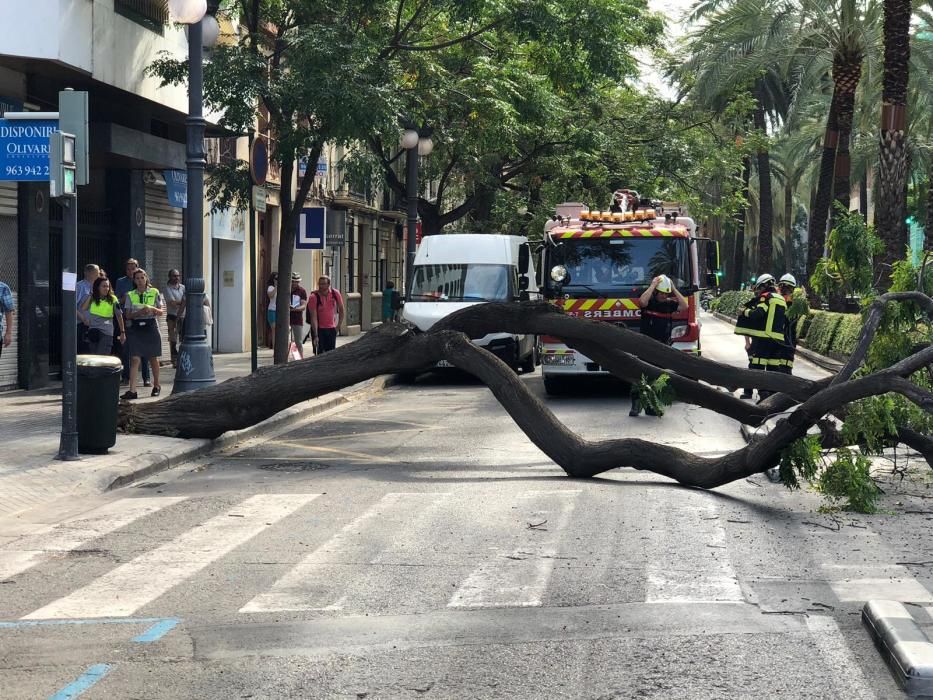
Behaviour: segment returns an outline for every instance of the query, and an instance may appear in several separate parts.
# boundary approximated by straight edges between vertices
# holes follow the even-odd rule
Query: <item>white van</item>
[[[525,237],[494,234],[440,234],[424,237],[416,253],[412,287],[407,293],[402,315],[403,320],[423,331],[428,331],[439,319],[468,306],[489,301],[506,302],[538,297],[538,291],[528,242]],[[532,372],[537,364],[537,345],[535,336],[494,333],[474,340],[475,344],[488,350],[517,370]],[[445,361],[438,366],[448,366]]]

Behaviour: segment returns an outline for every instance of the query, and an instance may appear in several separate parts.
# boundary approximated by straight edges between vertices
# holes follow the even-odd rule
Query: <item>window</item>
[[[382,287],[379,270],[379,239],[380,233],[377,225],[374,223],[370,232],[370,244],[369,249],[370,267],[369,271],[370,287],[370,291],[377,291],[382,289]]]
[[[162,34],[164,25],[168,23],[169,19],[167,0],[114,0],[114,9],[116,13],[129,19],[155,32]]]

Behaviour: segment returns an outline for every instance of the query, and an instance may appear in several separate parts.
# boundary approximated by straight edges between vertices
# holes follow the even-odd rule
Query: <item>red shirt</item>
[[[329,329],[336,328],[336,321],[338,306],[338,300],[342,305],[342,298],[339,292],[335,289],[331,288],[325,297],[322,297],[317,290],[312,292],[308,302],[308,309],[317,316],[318,328],[322,328]]]
[[[306,290],[300,286],[290,289],[290,306],[293,307],[297,305],[296,300],[299,304],[300,302],[308,299]],[[295,326],[301,326],[304,322],[302,310],[295,311],[290,309],[290,325]]]

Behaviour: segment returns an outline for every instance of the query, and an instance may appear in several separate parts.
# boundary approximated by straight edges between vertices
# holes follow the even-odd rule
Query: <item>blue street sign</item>
[[[325,239],[325,208],[321,207],[303,208],[299,221],[299,229],[296,238],[296,248],[308,250],[323,250]]]
[[[166,183],[168,201],[171,206],[177,208],[187,208],[187,172],[184,170],[166,170],[162,172]]]
[[[0,180],[11,181],[48,181],[50,177],[49,169],[49,152],[50,148],[49,137],[58,130],[58,120],[16,120],[0,119]]]
[[[328,165],[327,159],[323,156],[318,159],[316,173],[319,176],[327,173]]]

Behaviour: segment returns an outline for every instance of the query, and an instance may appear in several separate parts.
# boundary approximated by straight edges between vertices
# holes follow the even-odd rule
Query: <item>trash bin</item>
[[[78,355],[76,364],[77,370],[77,415],[78,449],[79,453],[92,454],[106,454],[116,441],[117,412],[122,364],[119,358],[111,356],[95,355]]]

